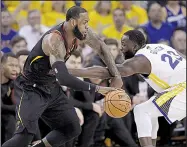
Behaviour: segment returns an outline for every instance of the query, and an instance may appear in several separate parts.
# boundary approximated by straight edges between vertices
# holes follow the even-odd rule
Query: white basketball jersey
[[[151,64],[151,71],[150,75],[146,78],[145,79],[148,83],[155,91],[160,92],[161,92],[166,89],[170,88],[170,87],[175,85],[186,81],[186,59],[182,58],[176,51],[176,50],[169,46],[161,44],[147,44],[144,48],[139,50],[136,54],[136,56],[144,55],[150,62]]]

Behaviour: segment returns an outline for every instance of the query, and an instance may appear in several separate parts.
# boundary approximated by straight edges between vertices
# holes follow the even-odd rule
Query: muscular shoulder
[[[42,49],[47,56],[51,55],[49,54],[57,55],[59,51],[60,47],[59,49],[59,46],[63,47],[60,49],[65,51],[64,44],[64,43],[60,35],[56,33],[50,33],[48,34],[43,38],[42,43]]]

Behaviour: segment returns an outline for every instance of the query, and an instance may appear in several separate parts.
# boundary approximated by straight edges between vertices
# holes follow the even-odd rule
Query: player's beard
[[[83,40],[87,37],[83,35],[80,31],[78,27],[78,26],[77,24],[73,30],[73,32],[76,38],[78,38],[79,40]]]
[[[125,59],[129,59],[134,57],[135,54],[131,51],[128,51],[124,53]]]

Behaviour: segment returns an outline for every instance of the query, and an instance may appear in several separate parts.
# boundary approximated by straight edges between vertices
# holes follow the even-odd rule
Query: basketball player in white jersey
[[[118,65],[118,69],[122,77],[129,76],[135,74],[141,74],[147,82],[157,93],[157,94],[144,103],[135,106],[134,111],[135,121],[137,126],[138,136],[140,143],[141,147],[152,147],[156,146],[156,142],[158,127],[158,117],[164,116],[170,124],[177,120],[181,121],[180,120],[186,117],[186,57],[172,48],[168,46],[161,44],[145,44],[145,39],[143,35],[140,31],[136,30],[130,30],[124,34],[121,40],[122,50],[126,58],[129,58],[122,65]],[[70,72],[76,76],[105,79],[111,77],[107,69],[103,67],[90,67],[90,68],[75,70],[70,70]]]

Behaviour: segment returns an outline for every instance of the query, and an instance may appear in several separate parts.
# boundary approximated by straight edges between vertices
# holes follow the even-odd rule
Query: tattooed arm
[[[50,60],[50,63],[52,68],[55,72],[56,78],[60,85],[63,85],[71,88],[77,90],[83,91],[98,92],[104,95],[105,94],[112,90],[114,90],[114,88],[108,87],[97,86],[93,84],[86,82],[83,81],[71,75],[70,75],[64,62],[64,57],[66,53],[66,49],[65,48],[64,43],[61,38],[61,36],[55,33],[50,33],[43,38],[42,45],[42,49],[47,56],[49,56]]]
[[[63,40],[62,40],[61,36],[55,33],[51,33],[49,34],[48,34],[43,38],[42,47],[43,50],[46,55],[49,56],[52,69],[55,71],[56,77],[60,84],[71,88],[76,90],[87,91],[94,91],[96,90],[96,86],[92,84],[85,82],[84,82],[73,76],[69,74],[69,73],[64,62],[64,56],[66,55],[66,51]]]
[[[89,29],[88,32],[87,37],[85,43],[87,44],[97,52],[100,57],[104,62],[107,66],[109,70],[111,75],[114,77],[111,83],[112,88],[113,87],[116,87],[121,88],[123,84],[123,82],[121,78],[120,74],[115,64],[115,62],[107,46],[98,36],[98,35]]]

